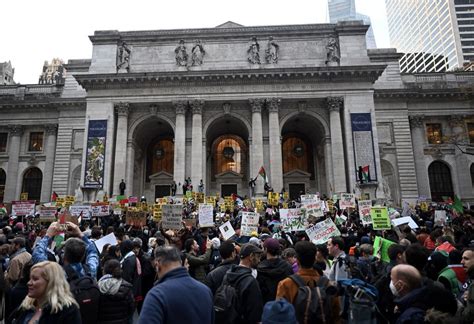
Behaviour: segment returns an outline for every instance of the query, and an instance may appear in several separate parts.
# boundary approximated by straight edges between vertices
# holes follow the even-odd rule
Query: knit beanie
[[[294,306],[285,300],[281,299],[276,301],[270,301],[265,304],[262,315],[262,324],[297,324],[296,316]]]

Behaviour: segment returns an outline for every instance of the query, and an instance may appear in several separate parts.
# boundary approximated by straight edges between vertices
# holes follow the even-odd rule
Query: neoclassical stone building
[[[170,193],[170,187],[174,180],[181,195],[183,180],[190,178],[196,191],[201,179],[207,194],[249,194],[249,181],[256,178],[254,192],[258,195],[264,192],[263,177],[256,177],[260,168],[264,167],[272,187],[279,192],[283,188],[295,197],[302,191],[329,195],[334,192],[352,192],[375,199],[386,199],[399,206],[402,200],[414,201],[421,197],[437,199],[455,194],[467,201],[474,201],[474,149],[468,145],[474,143],[473,73],[400,75],[398,61],[401,55],[392,49],[366,50],[365,35],[368,27],[358,22],[306,25],[247,27],[229,22],[215,28],[129,32],[97,31],[90,38],[93,44],[92,58],[87,60],[70,60],[65,66],[68,73],[64,84],[18,85],[0,87],[0,112],[3,122],[0,126],[0,198],[5,202],[19,199],[22,192],[28,192],[30,198],[45,202],[50,199],[51,193],[76,195],[78,199],[91,200],[104,195],[118,195],[123,179],[126,195],[147,197],[148,201]],[[369,179],[364,178],[360,168],[368,166]]]

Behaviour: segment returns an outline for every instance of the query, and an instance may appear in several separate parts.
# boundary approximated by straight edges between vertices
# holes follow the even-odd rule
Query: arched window
[[[299,170],[307,172],[311,174],[311,178],[314,178],[313,165],[311,143],[306,140],[302,137],[298,135],[289,135],[284,138],[282,146],[283,164],[283,174],[287,173],[293,170]]]
[[[42,184],[42,173],[40,169],[34,167],[29,169],[25,172],[23,177],[22,192],[28,192],[28,200],[40,200]]]
[[[151,145],[148,153],[147,174],[147,181],[149,181],[149,176],[159,172],[166,172],[173,175],[174,169],[174,143],[172,139],[167,138],[154,141]]]
[[[213,146],[213,153],[214,175],[224,173],[222,172],[232,171],[239,174],[245,174],[244,169],[246,157],[246,146],[244,141],[240,137],[233,135],[225,135],[216,139]]]
[[[444,200],[443,197],[449,197],[454,198],[454,194],[453,189],[450,168],[444,163],[439,161],[435,161],[430,165],[428,169],[430,186],[431,196],[433,201],[439,202]]]
[[[3,203],[4,195],[5,186],[6,180],[6,174],[4,170],[2,169],[0,169],[0,203]]]

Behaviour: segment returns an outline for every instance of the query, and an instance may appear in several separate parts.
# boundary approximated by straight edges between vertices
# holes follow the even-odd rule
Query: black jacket
[[[102,280],[98,283],[101,294],[100,297],[100,308],[98,320],[98,323],[105,324],[127,324],[130,316],[133,315],[135,308],[135,300],[132,292],[133,286],[124,280],[120,280],[113,278]],[[103,285],[104,281],[112,282],[111,284]]]
[[[72,305],[68,307],[64,307],[59,313],[51,314],[51,308],[52,307],[48,306],[44,308],[38,324],[65,324],[63,323],[72,324],[80,324],[82,323],[79,309],[76,305]],[[22,324],[27,314],[31,312],[23,309],[17,308],[12,314],[8,320],[8,323],[17,324]]]
[[[265,260],[260,263],[257,268],[258,272],[257,280],[259,284],[263,299],[264,303],[275,300],[276,296],[277,288],[279,282],[284,279],[293,274],[292,266],[287,262],[279,258],[275,259]]]
[[[226,273],[231,267],[236,262],[233,260],[231,261],[224,261],[213,270],[207,274],[206,278],[204,282],[211,290],[213,294],[214,295],[216,291],[222,283],[224,277]]]
[[[137,269],[137,256],[133,255],[128,257],[123,261],[122,266],[123,273],[122,274],[122,278],[126,281],[132,284],[133,288],[133,294],[137,302],[143,300],[142,289],[142,274],[139,275]]]
[[[232,285],[235,284],[239,298],[241,319],[240,319],[239,323],[244,324],[252,324],[260,322],[263,310],[263,305],[261,292],[257,280],[253,278],[251,269],[249,268],[238,265],[232,265],[231,267],[224,277],[223,282],[227,282]]]

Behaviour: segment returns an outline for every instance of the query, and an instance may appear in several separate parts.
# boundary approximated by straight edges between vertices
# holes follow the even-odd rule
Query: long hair
[[[46,282],[47,280],[46,293],[46,302],[51,308],[51,313],[57,313],[65,307],[68,307],[72,305],[79,307],[72,294],[68,283],[66,280],[65,274],[62,268],[58,263],[49,261],[44,261],[34,265],[31,269],[31,272],[36,269],[42,269],[41,275]],[[26,296],[20,307],[24,309],[34,309],[36,299]]]

